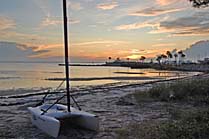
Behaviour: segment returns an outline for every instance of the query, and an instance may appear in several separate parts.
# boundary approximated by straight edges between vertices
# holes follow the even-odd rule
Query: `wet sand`
[[[81,106],[83,110],[93,113],[99,116],[100,124],[100,131],[97,133],[74,128],[64,129],[61,130],[61,133],[58,139],[66,139],[70,138],[77,139],[115,139],[117,136],[116,132],[121,128],[123,128],[132,123],[139,123],[145,120],[156,118],[160,118],[162,119],[168,117],[167,113],[159,108],[164,104],[158,103],[145,105],[143,106],[135,105],[136,103],[133,99],[127,100],[125,96],[133,93],[137,91],[147,89],[153,86],[153,84],[160,83],[166,83],[171,82],[176,80],[174,79],[171,80],[155,81],[139,84],[112,84],[101,86],[82,88],[75,88],[73,94],[76,99]],[[15,138],[20,139],[51,139],[51,137],[42,132],[31,124],[29,111],[27,111],[27,107],[32,106],[38,103],[41,99],[43,95],[28,95],[30,96],[15,97],[11,97],[7,98],[5,97],[0,98],[0,122],[0,139],[11,139]],[[208,78],[209,76],[208,74],[201,75],[190,77],[186,77],[180,80],[186,80],[194,78]],[[59,93],[52,96],[52,102],[56,98],[63,95]],[[37,90],[27,90],[32,92]],[[18,91],[16,90],[9,90],[12,91]]]

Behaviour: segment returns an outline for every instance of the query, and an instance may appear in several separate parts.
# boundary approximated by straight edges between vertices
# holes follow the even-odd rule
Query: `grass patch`
[[[165,101],[188,101],[200,103],[209,104],[209,80],[207,79],[198,79],[200,80],[181,81],[180,81],[173,83],[157,85],[154,86],[150,89],[144,92],[139,92],[134,94],[134,96],[138,102],[145,100],[150,100],[151,98],[156,100]]]
[[[128,128],[117,131],[118,135],[118,139],[124,139],[128,138],[139,139],[208,139],[209,135],[209,110],[204,110],[206,111],[192,111],[184,113],[181,118],[177,120],[161,121],[146,121],[141,124],[134,124],[129,126]]]
[[[146,91],[140,92],[135,93],[134,96],[138,103],[140,104],[159,101],[165,102],[168,106],[164,105],[171,116],[168,120],[164,121],[154,120],[148,121],[144,121],[141,123],[135,123],[123,129],[117,130],[118,139],[152,139],[209,139],[209,112],[208,108],[209,102],[209,79],[196,79],[194,80],[180,81],[172,83],[156,85],[150,89]],[[182,104],[186,104],[187,107],[182,106]],[[196,104],[194,105],[187,105],[189,104]]]

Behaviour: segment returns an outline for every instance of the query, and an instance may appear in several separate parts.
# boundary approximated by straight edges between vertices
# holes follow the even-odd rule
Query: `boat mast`
[[[69,67],[68,52],[68,25],[67,10],[67,4],[66,0],[63,0],[63,13],[64,29],[64,37],[65,53],[65,64],[66,80],[66,84],[67,98],[67,102],[68,112],[72,111],[70,109],[70,94],[69,87],[70,89],[69,78]]]

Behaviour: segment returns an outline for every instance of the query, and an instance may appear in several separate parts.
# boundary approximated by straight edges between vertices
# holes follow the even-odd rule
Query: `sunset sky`
[[[194,43],[200,40],[207,40],[209,33],[209,8],[199,9],[193,8],[187,0],[68,0],[69,29],[70,47],[70,54],[72,59],[77,62],[88,61],[104,61],[110,56],[114,58],[118,57],[136,59],[143,55],[147,57],[154,57],[158,54],[175,48],[184,50]],[[56,60],[63,56],[63,37],[62,14],[62,0],[2,0],[0,3],[0,52],[6,56],[12,54],[10,61],[20,58],[20,60],[28,59],[31,60]]]

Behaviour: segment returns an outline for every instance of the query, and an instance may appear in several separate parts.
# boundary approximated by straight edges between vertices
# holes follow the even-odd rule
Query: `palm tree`
[[[166,52],[166,53],[168,57],[168,61],[170,62],[170,59],[174,58],[173,57],[172,53],[169,51]]]
[[[128,63],[130,60],[130,58],[127,58]]]
[[[153,64],[153,59],[151,59],[150,62],[150,64]]]
[[[182,53],[181,56],[181,57],[184,63],[184,59],[186,56],[186,54]]]
[[[184,52],[181,50],[177,52],[179,53],[178,54],[180,55]]]
[[[177,64],[177,60],[178,54],[176,53],[174,54],[175,60],[176,65]]]
[[[181,49],[179,52],[178,50],[179,59],[179,63],[180,65],[182,61],[181,57],[182,58],[183,51]]]
[[[112,57],[108,57],[109,63],[111,61]]]
[[[116,59],[117,62],[120,62],[120,58],[118,56]]]
[[[129,65],[130,65],[129,60],[130,62],[130,58],[127,58],[128,64]]]
[[[145,56],[141,56],[139,60],[143,62],[141,63],[144,63],[144,60],[147,58]]]
[[[161,54],[162,59],[164,59],[164,63],[165,61],[168,57],[164,54]]]
[[[156,62],[157,60],[161,68],[161,62],[162,56],[160,54],[158,57],[157,55]]]

